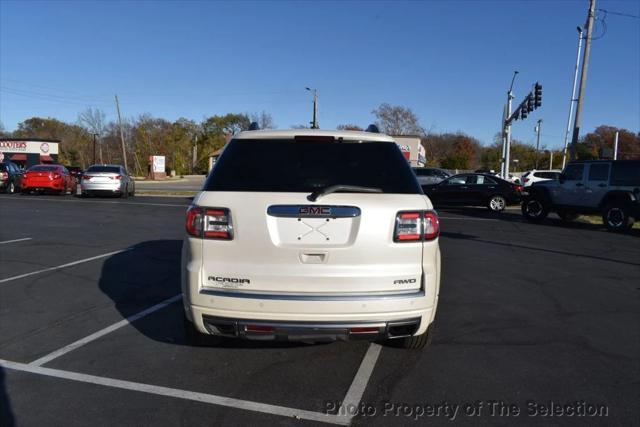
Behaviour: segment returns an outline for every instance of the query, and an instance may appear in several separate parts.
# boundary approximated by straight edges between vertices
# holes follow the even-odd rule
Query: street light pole
[[[516,77],[519,72],[514,70],[512,81],[508,93],[508,98],[506,115],[506,119],[503,125],[504,130],[503,131],[504,138],[503,139],[503,162],[501,170],[501,175],[503,179],[507,179],[509,172],[510,151],[511,137],[511,122],[509,119],[512,113],[512,101],[514,98],[513,91],[512,91],[514,83]]]
[[[578,97],[574,122],[574,126],[570,152],[572,160],[577,160],[577,155],[576,150],[579,137],[581,123],[581,119],[586,87],[587,74],[590,55],[593,29],[594,25],[596,5],[596,0],[590,0],[590,5],[586,25],[585,47],[580,80],[580,88],[578,93]]]
[[[313,92],[313,115],[311,123],[310,121],[311,127],[313,129],[319,129],[317,118],[318,96],[317,89],[312,89],[306,86],[306,90]]]
[[[543,120],[539,119],[537,122],[537,125],[535,129],[537,133],[537,139],[535,157],[535,169],[538,169],[538,157],[540,141],[541,124]]]
[[[576,101],[575,97],[576,95],[576,91],[579,68],[582,46],[583,34],[583,30],[581,27],[577,27],[579,40],[578,41],[578,45],[576,61],[574,72],[574,76],[572,93],[571,97],[569,114],[567,122],[567,128],[565,134],[564,147],[562,165],[562,169],[564,169],[566,162],[568,148],[569,138],[569,134],[571,130],[571,120],[573,115],[574,105]]]

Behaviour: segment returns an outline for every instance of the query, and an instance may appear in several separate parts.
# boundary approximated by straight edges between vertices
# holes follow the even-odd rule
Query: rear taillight
[[[121,180],[122,178],[122,176],[120,175],[118,175],[114,177],[111,177],[111,179]]]
[[[52,179],[60,179],[61,177],[61,175],[57,173],[55,173],[54,175],[53,173]]]
[[[421,231],[421,222],[422,212],[417,211],[415,212],[399,212],[396,217],[396,222],[394,236],[394,241],[398,242],[413,241],[418,241],[422,240]]]
[[[187,211],[186,220],[186,230],[189,235],[196,237],[202,237],[202,212],[201,208],[194,206],[190,206]]]
[[[0,172],[0,179],[3,180],[7,180],[8,178],[8,173],[6,172]]]
[[[525,183],[529,182],[531,180],[528,178],[524,178],[523,181]]]
[[[515,185],[515,191],[520,193],[523,192],[524,188],[522,185]]]
[[[221,239],[226,240],[231,240],[233,237],[233,231],[229,209],[221,208],[211,209],[205,208],[204,212],[205,212],[203,224],[203,233],[205,238]]]
[[[437,213],[434,211],[424,211],[424,240],[433,240],[439,236],[439,219]]]
[[[82,180],[90,180],[91,178],[91,176],[87,175],[83,175],[82,178]]]
[[[204,208],[193,206],[188,209],[186,219],[186,230],[188,234],[192,236],[210,239],[233,240],[233,229],[230,212],[227,208]]]
[[[407,242],[428,240],[432,240],[438,237],[439,233],[439,221],[436,211],[406,211],[397,213],[394,234],[394,242]]]

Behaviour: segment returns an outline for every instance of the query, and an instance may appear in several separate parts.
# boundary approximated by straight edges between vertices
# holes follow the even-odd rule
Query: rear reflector
[[[354,334],[369,333],[378,333],[380,328],[376,327],[352,327],[354,328],[350,328],[350,333]]]
[[[275,332],[275,328],[271,326],[257,325],[247,325],[245,326],[245,330],[246,332],[259,333],[271,333]]]

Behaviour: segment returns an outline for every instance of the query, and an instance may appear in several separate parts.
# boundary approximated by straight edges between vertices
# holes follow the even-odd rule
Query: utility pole
[[[537,125],[535,128],[535,130],[537,134],[537,139],[535,157],[535,169],[538,169],[538,157],[540,141],[541,124],[543,120],[538,118]]]
[[[313,115],[311,123],[310,121],[311,127],[311,129],[319,129],[317,118],[318,96],[318,94],[317,89],[312,89],[306,86],[306,90],[313,92]]]
[[[98,134],[94,133],[93,134],[93,164],[96,164],[96,138]]]
[[[501,175],[503,179],[507,179],[509,172],[510,153],[511,135],[511,122],[510,118],[512,114],[512,101],[514,98],[513,91],[512,91],[514,83],[516,77],[519,72],[518,71],[514,71],[511,84],[509,90],[507,94],[508,95],[506,115],[506,119],[503,126],[504,130],[503,154],[504,154],[502,161]]]
[[[550,159],[549,170],[550,170],[554,169],[552,168],[553,162],[553,152],[554,151],[550,150]]]
[[[577,80],[578,76],[581,52],[582,46],[583,34],[583,30],[581,27],[577,27],[578,35],[578,46],[577,53],[576,62],[574,70],[574,76],[571,99],[570,104],[569,114],[567,122],[567,128],[565,133],[564,146],[562,165],[562,169],[564,169],[566,162],[568,147],[569,140],[569,136],[571,129],[571,120],[573,116],[573,111],[576,100],[576,96]]]
[[[580,82],[580,90],[579,90],[575,117],[573,133],[571,145],[571,159],[576,160],[576,146],[578,142],[580,130],[582,112],[586,87],[587,74],[590,55],[593,29],[595,16],[596,0],[590,0],[590,5],[586,25],[585,47]]]
[[[128,171],[126,154],[124,138],[123,130],[120,111],[119,104],[118,96],[116,94],[115,96],[115,100],[117,111],[119,127],[120,130],[121,144],[123,160],[123,164],[124,168]]]
[[[614,145],[614,149],[613,160],[617,160],[618,146],[619,135],[619,131],[616,131],[615,136]]]

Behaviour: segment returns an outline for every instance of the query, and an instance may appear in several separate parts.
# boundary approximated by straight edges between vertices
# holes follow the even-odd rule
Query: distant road
[[[157,191],[161,192],[172,191],[196,191],[200,190],[203,184],[205,177],[204,175],[194,175],[192,176],[185,176],[180,179],[175,179],[160,181],[141,180],[136,182],[136,189],[146,191]]]

